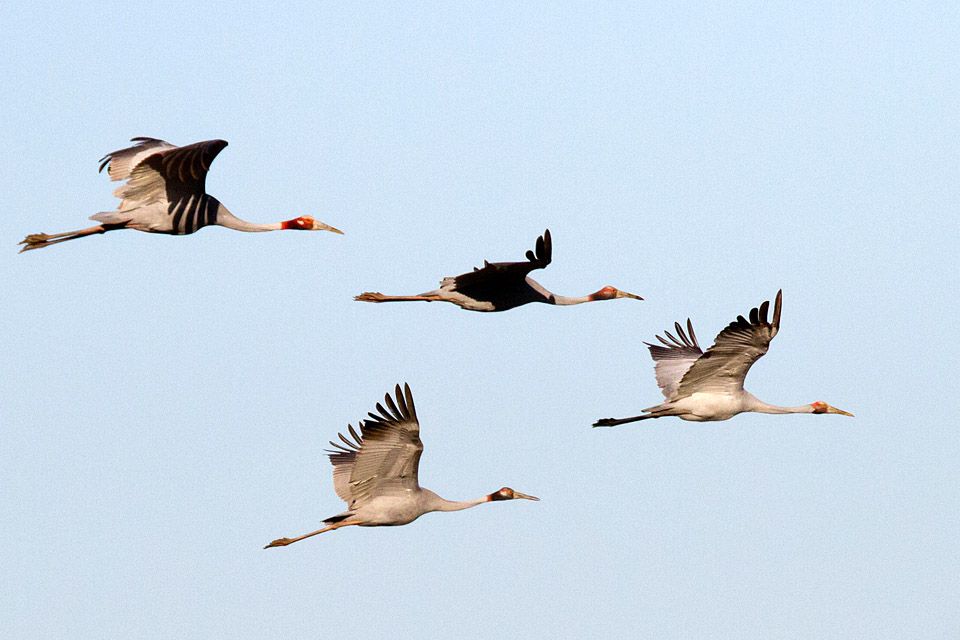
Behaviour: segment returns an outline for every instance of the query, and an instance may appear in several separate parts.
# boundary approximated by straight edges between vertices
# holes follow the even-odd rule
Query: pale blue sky
[[[566,637],[747,638],[954,638],[960,635],[960,505],[957,372],[958,207],[960,197],[960,12],[953,3],[750,3],[678,6],[578,3],[295,4],[107,3],[5,3],[0,10],[2,244],[0,374],[0,612],[5,633],[16,638]],[[96,160],[139,134],[183,144],[216,137],[231,141],[209,175],[208,188],[238,215],[264,222],[313,213],[347,235],[281,233],[250,235],[214,228],[180,239],[124,231],[17,256],[15,245],[27,232],[71,230],[116,202]],[[342,530],[278,551],[260,548],[275,537],[305,532],[341,509],[323,452],[326,442],[401,380],[412,384],[426,444],[420,482],[452,500],[476,497],[506,484],[543,498],[426,516],[407,527]],[[644,341],[689,315],[702,340],[783,287],[783,328],[747,385],[766,401],[788,405],[825,399],[858,417],[749,415],[706,426],[665,419],[603,431],[588,428],[597,417],[629,415],[660,400]],[[486,259],[517,260],[547,226],[554,234],[554,263],[537,278],[556,292],[578,296],[610,283],[648,299],[481,315],[442,305],[369,305],[350,300],[360,290],[415,294]]]

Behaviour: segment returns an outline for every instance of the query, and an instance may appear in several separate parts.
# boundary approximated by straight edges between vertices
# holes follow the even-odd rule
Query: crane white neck
[[[573,297],[551,294],[552,304],[561,306],[574,305],[592,301],[595,299],[591,295]]]
[[[218,211],[216,224],[232,229],[245,232],[262,232],[278,230],[282,230],[282,222],[270,223],[252,223],[241,219],[235,216],[221,204]]]
[[[576,297],[571,297],[559,295],[553,293],[531,278],[527,276],[526,280],[527,284],[543,298],[538,301],[545,303],[564,306],[567,305],[574,305],[593,300],[592,295]]]
[[[808,404],[796,406],[788,407],[773,405],[764,402],[751,396],[753,399],[750,410],[757,413],[776,414],[787,414],[814,413],[814,409],[812,405]]]
[[[479,499],[463,501],[452,501],[444,499],[433,492],[429,490],[423,489],[423,496],[424,506],[426,511],[441,511],[446,512],[463,510],[474,507],[489,501],[489,496],[485,496]]]

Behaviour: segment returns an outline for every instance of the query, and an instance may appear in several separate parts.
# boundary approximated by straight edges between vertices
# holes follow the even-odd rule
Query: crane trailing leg
[[[295,542],[329,531],[335,530],[346,526],[359,525],[359,521],[341,521],[329,525],[319,530],[315,531],[293,538],[281,538],[273,541],[264,547],[264,549],[276,547],[286,546]],[[324,522],[328,522],[333,519],[329,519]]]
[[[43,248],[62,242],[92,235],[102,234],[112,230],[120,229],[125,227],[125,224],[103,224],[90,227],[84,229],[54,234],[41,233],[28,235],[18,244],[25,245],[21,248],[20,253],[31,250]]]
[[[609,418],[598,419],[592,426],[595,427],[611,427],[633,422],[660,417],[660,415],[648,414],[619,419]]]
[[[365,292],[353,298],[357,301],[376,302],[405,301],[442,301],[445,299],[440,296],[435,294],[424,294],[413,296],[388,296],[378,292]]]
[[[605,418],[597,420],[592,426],[595,427],[611,427],[633,422],[673,415],[678,415],[677,411],[668,403],[644,409],[644,414],[636,416],[618,419],[612,418]]]

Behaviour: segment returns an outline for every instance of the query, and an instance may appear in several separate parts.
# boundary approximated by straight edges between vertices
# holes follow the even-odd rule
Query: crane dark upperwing
[[[527,250],[526,255],[527,261],[492,263],[485,261],[483,268],[475,268],[472,272],[464,273],[453,278],[456,290],[475,299],[486,299],[485,290],[490,289],[498,289],[518,282],[522,282],[531,271],[544,268],[550,264],[552,257],[552,242],[549,228],[536,241],[535,250]]]
[[[384,400],[385,407],[378,403],[376,407],[379,414],[369,413],[370,419],[361,421],[359,434],[349,425],[349,432],[352,439],[340,434],[341,444],[331,442],[330,459],[334,467],[334,487],[338,495],[352,508],[355,502],[377,496],[418,488],[418,468],[423,449],[419,436],[419,427],[410,387],[405,384],[402,391],[398,384],[395,389],[396,403],[388,393]]]
[[[198,199],[205,194],[205,178],[214,158],[229,144],[223,140],[210,140],[181,147],[163,148],[143,158],[130,171],[126,184],[115,191],[114,195],[122,199],[120,210],[126,210],[153,203],[165,201],[172,205],[191,197]]]
[[[751,366],[767,352],[770,342],[779,330],[782,302],[782,291],[778,291],[775,301],[774,313],[772,322],[767,321],[769,301],[763,302],[760,307],[751,309],[749,321],[741,315],[719,333],[713,345],[691,365],[680,381],[676,397],[684,397],[697,392],[735,392],[743,389],[744,380]]]
[[[676,395],[681,380],[696,360],[700,358],[703,353],[698,343],[690,319],[687,319],[687,334],[679,323],[675,323],[675,329],[679,338],[666,331],[667,339],[657,335],[657,339],[663,346],[645,343],[655,363],[655,373],[658,385],[667,400]]]

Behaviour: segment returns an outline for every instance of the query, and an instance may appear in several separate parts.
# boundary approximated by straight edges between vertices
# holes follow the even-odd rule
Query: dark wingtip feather
[[[759,319],[761,324],[767,324],[768,313],[769,305],[769,301],[765,301],[760,305],[759,312]]]
[[[687,323],[687,327],[693,346],[699,349],[700,348],[696,337],[694,331],[691,319],[688,317]]]
[[[774,314],[773,318],[772,325],[775,329],[778,329],[780,325],[781,310],[782,302],[782,289],[778,291],[775,299],[774,308]]]
[[[408,408],[410,417],[417,422],[417,416],[411,389],[405,381],[404,385],[404,389],[406,401],[407,408]]]

